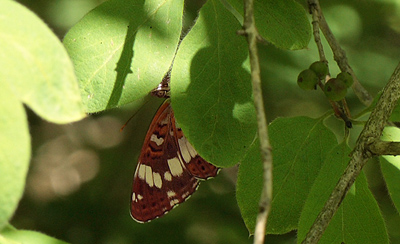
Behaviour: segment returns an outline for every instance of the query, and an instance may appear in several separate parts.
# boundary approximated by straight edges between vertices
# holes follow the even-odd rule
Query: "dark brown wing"
[[[179,204],[187,199],[196,189],[198,185],[198,180],[191,174],[182,161],[182,157],[179,151],[179,147],[174,136],[173,114],[168,100],[159,109],[154,118],[146,135],[139,159],[134,177],[131,199],[131,214],[134,219],[139,222],[146,222],[163,215]]]

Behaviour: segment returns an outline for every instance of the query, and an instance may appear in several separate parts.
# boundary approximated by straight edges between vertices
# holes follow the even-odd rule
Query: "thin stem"
[[[313,5],[310,4],[309,6],[313,21],[312,20],[313,32],[314,40],[316,44],[318,49],[319,55],[321,61],[327,62],[324,52],[323,46],[321,41],[319,29],[319,18],[320,14],[318,13],[318,9]]]
[[[262,93],[259,61],[257,45],[257,40],[259,39],[259,35],[255,25],[254,14],[254,0],[244,0],[244,17],[243,28],[240,33],[246,36],[249,47],[249,53],[251,69],[252,88],[253,88],[254,103],[257,114],[258,130],[263,167],[263,187],[259,204],[259,211],[255,229],[254,244],[260,244],[264,243],[265,234],[267,219],[269,214],[272,196],[272,162],[271,147],[269,141],[267,124]]]

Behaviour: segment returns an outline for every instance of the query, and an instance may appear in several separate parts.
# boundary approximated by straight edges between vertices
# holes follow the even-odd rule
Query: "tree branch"
[[[248,42],[251,71],[252,87],[253,89],[254,103],[257,114],[258,132],[260,144],[260,148],[263,165],[263,187],[259,204],[259,211],[255,229],[254,244],[260,244],[264,243],[265,233],[267,220],[270,209],[270,204],[272,197],[272,162],[271,147],[269,140],[267,124],[262,93],[259,61],[257,45],[257,40],[260,38],[255,24],[254,15],[254,0],[244,0],[244,16],[243,29],[238,33],[246,36]]]
[[[317,243],[326,229],[330,221],[336,212],[345,196],[366,163],[373,155],[374,144],[378,142],[378,144],[384,128],[400,96],[400,63],[399,63],[389,81],[385,87],[381,96],[371,114],[365,126],[358,139],[355,147],[351,154],[351,159],[345,171],[334,189],[325,205],[313,224],[302,243]]]
[[[371,145],[370,149],[373,154],[378,156],[383,155],[391,155],[395,156],[400,155],[400,142],[396,142],[380,141],[376,141],[375,143]]]

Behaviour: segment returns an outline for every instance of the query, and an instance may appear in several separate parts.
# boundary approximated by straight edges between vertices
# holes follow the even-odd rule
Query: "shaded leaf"
[[[250,233],[250,234],[254,234],[254,232],[256,221],[256,217],[258,213],[259,208],[258,206],[260,199],[262,189],[263,179],[263,168],[261,159],[260,150],[259,139],[251,147],[246,156],[241,163],[239,167],[237,183],[236,190],[236,197],[241,213],[243,219],[246,226]]]
[[[295,1],[291,0],[275,1],[277,0],[255,0],[254,7],[254,15],[258,32],[261,36],[274,45],[279,48],[291,50],[303,49],[306,48],[311,38],[311,28],[305,9],[300,4]],[[243,1],[237,0],[227,0],[235,9],[238,13],[243,13]]]
[[[324,126],[323,121],[324,118],[317,119],[313,119],[305,117],[295,117],[293,118],[280,118],[275,120],[270,124],[269,129],[270,140],[273,150],[273,196],[270,215],[268,219],[267,233],[282,234],[297,228],[297,225],[303,205],[307,197],[309,191],[321,167],[323,162],[331,149],[337,145],[336,138],[333,133]],[[262,184],[262,166],[259,155],[258,145],[254,145],[240,165],[237,186],[237,197],[242,216],[249,231],[253,234],[258,208],[258,202],[261,194]]]
[[[349,191],[321,239],[318,243],[344,243],[349,244],[358,243],[362,244],[373,243],[389,243],[388,237],[384,221],[377,204],[373,196],[368,187],[366,179],[362,171],[355,183]],[[301,243],[310,227],[321,210],[345,169],[349,161],[349,154],[351,150],[344,142],[332,150],[324,163],[312,188],[303,209],[299,222],[298,239],[298,243]]]
[[[172,72],[171,81],[171,99],[176,117],[186,136],[202,157],[213,164],[226,167],[234,165],[242,159],[256,135],[256,118],[253,103],[250,76],[244,67],[247,56],[246,40],[235,32],[240,28],[239,24],[218,0],[209,0],[202,8],[197,22],[183,41],[177,55]]]
[[[391,121],[396,122],[400,122],[400,109],[399,102],[398,100],[397,104],[393,110],[391,115],[389,119]],[[373,104],[376,105],[376,104],[377,103]]]

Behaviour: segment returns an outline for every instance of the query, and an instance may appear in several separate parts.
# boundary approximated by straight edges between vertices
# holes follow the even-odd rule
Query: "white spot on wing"
[[[156,143],[157,146],[159,146],[163,144],[164,140],[165,139],[161,137],[159,138],[154,134],[152,134],[150,140]]]
[[[168,124],[169,120],[169,117],[168,116],[164,118],[160,123],[161,125],[165,125]]]
[[[167,194],[169,198],[171,198],[177,195],[176,194],[174,191],[168,191]]]
[[[170,171],[173,176],[178,176],[182,175],[183,171],[183,169],[179,159],[176,156],[175,158],[169,159],[168,160],[168,164]]]
[[[170,206],[174,206],[174,205],[179,203],[179,200],[178,199],[174,199],[170,201]]]
[[[146,174],[145,179],[146,183],[151,187],[155,186],[154,185],[152,170],[150,166],[144,165],[146,170]]]
[[[159,173],[153,172],[154,185],[158,188],[162,189],[161,188],[162,186],[162,182],[161,175]]]
[[[189,152],[192,158],[196,157],[198,154],[191,144],[186,140],[186,145]]]
[[[138,200],[142,200],[143,198],[143,196],[139,194],[138,193],[137,198]]]
[[[170,172],[166,171],[164,174],[164,179],[167,181],[172,181],[172,176]]]
[[[138,162],[139,166],[138,171],[138,177],[143,180],[145,179],[145,175],[146,167],[145,169],[146,165],[140,164],[140,162]]]
[[[178,142],[182,156],[185,162],[188,163],[190,162],[191,158],[190,152],[189,151],[188,144],[189,144],[186,138],[184,137],[180,138],[182,139],[178,139]]]
[[[188,191],[186,192],[183,194],[182,193],[182,198],[186,198],[188,196],[190,192]]]
[[[132,201],[136,202],[137,201],[136,196],[136,194],[134,193],[132,193]]]

